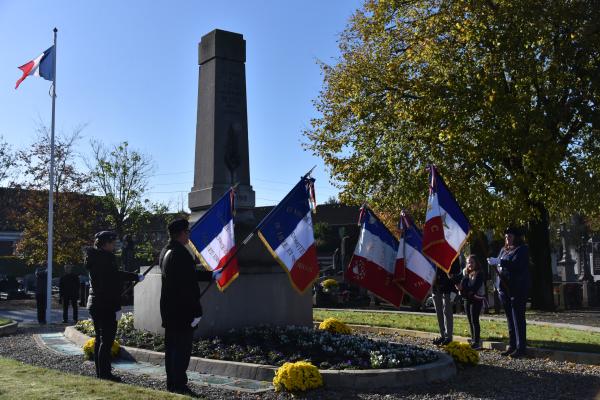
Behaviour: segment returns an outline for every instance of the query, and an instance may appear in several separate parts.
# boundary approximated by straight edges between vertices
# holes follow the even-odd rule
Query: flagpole
[[[52,307],[52,283],[53,261],[53,226],[54,212],[53,208],[54,204],[54,180],[55,160],[54,156],[55,138],[55,110],[56,88],[56,65],[57,43],[57,28],[53,28],[54,36],[54,52],[52,94],[52,110],[51,127],[50,150],[49,192],[48,211],[48,241],[47,278],[46,319],[47,323],[51,323],[52,317],[51,313]]]

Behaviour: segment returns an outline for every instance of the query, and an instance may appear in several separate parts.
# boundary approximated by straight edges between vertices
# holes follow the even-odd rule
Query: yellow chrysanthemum
[[[291,392],[304,391],[317,388],[323,385],[322,377],[317,367],[310,363],[305,361],[299,361],[301,362],[290,363],[286,363],[277,370],[273,381],[276,391],[286,390]]]
[[[460,343],[454,341],[443,347],[447,353],[451,355],[456,362],[466,365],[474,365],[478,364],[479,360],[479,353],[475,350],[471,348],[469,344],[465,343]]]
[[[94,354],[95,338],[91,338],[83,345],[84,356],[89,360],[93,359]],[[111,348],[111,354],[112,358],[116,358],[118,356],[120,349],[120,344],[115,340],[112,345]]]
[[[318,329],[328,331],[332,333],[345,334],[351,334],[351,329],[346,324],[339,320],[335,318],[328,318],[321,322]]]

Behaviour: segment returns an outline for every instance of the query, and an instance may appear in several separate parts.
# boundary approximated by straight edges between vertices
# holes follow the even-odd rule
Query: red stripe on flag
[[[239,269],[237,257],[231,260],[217,281],[218,286],[220,290],[224,290],[227,287],[236,279],[239,274]],[[236,246],[234,246],[220,261],[219,265],[217,266],[216,270],[219,270],[224,267],[228,260],[234,255],[236,250]]]
[[[31,71],[35,64],[33,60],[19,67],[18,68],[23,71],[23,75],[22,76],[16,83],[15,89],[17,89],[22,81],[31,73]]]
[[[425,250],[423,250],[423,254],[436,264],[442,270],[447,273],[450,271],[452,264],[456,258],[457,252],[444,240],[443,242],[435,243],[429,247]]]
[[[406,269],[406,279],[402,284],[402,288],[410,295],[419,301],[423,301],[427,295],[431,287],[429,283],[418,275],[409,269]]]
[[[378,265],[362,257],[354,255],[351,260],[350,264],[345,274],[347,279],[372,292],[379,297],[389,302],[393,305],[399,308],[402,302],[404,294],[402,290],[394,281],[394,276]]]
[[[319,272],[319,267],[317,257],[316,247],[313,243],[307,250],[294,264],[289,273],[290,278],[295,288],[301,292],[303,292],[318,278]]]

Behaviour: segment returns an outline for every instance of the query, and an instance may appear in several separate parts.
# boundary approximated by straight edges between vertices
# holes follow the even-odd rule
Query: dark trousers
[[[467,300],[465,303],[465,310],[469,324],[470,328],[471,337],[474,341],[479,342],[480,340],[480,323],[479,319],[483,303],[484,302],[473,300],[475,301]]]
[[[521,351],[526,351],[526,320],[525,316],[526,302],[526,298],[521,296],[511,297],[503,293],[500,294],[507,319],[509,336],[509,346],[513,349]]]
[[[96,375],[100,378],[107,378],[111,376],[111,348],[116,336],[117,324],[115,312],[104,312],[90,311],[95,329],[95,335],[94,360],[96,368]]]
[[[69,305],[71,305],[73,310],[73,319],[75,322],[78,321],[78,303],[77,305],[78,298],[74,297],[68,298],[70,297],[66,297],[64,298],[63,299],[63,321],[68,321],[68,317]]]
[[[188,380],[186,372],[190,360],[192,349],[193,327],[181,328],[166,327],[165,331],[165,366],[167,377],[167,389],[170,391],[180,391],[186,387]]]
[[[37,318],[39,323],[41,324],[45,324],[46,322],[46,312],[47,302],[46,293],[42,293],[40,294],[36,294],[36,298]]]

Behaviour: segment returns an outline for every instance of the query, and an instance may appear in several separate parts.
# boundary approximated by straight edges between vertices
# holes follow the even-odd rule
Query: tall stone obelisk
[[[202,37],[199,47],[199,76],[195,158],[194,186],[189,194],[189,207],[194,212],[206,210],[234,184],[239,184],[237,192],[237,208],[247,209],[255,206],[255,195],[250,184],[247,111],[245,72],[246,44],[241,34],[216,29]]]
[[[189,206],[192,211],[191,221],[195,220],[227,191],[233,184],[238,183],[236,200],[235,233],[238,246],[268,212],[265,208],[254,208],[255,196],[250,183],[245,78],[245,42],[242,35],[220,30],[215,30],[202,37],[199,47],[199,62],[200,66],[194,185],[189,195]],[[287,275],[256,236],[237,255],[240,271],[239,277],[222,293],[213,284],[201,300],[204,313],[195,335],[207,337],[224,334],[232,329],[248,326],[265,325],[312,325],[312,294],[309,289],[301,295],[292,288]],[[134,324],[136,328],[163,334],[159,310],[161,283],[160,269],[155,267],[141,284],[136,285],[134,291]],[[201,291],[207,286],[203,281],[200,285]],[[290,182],[291,189],[296,182]]]

